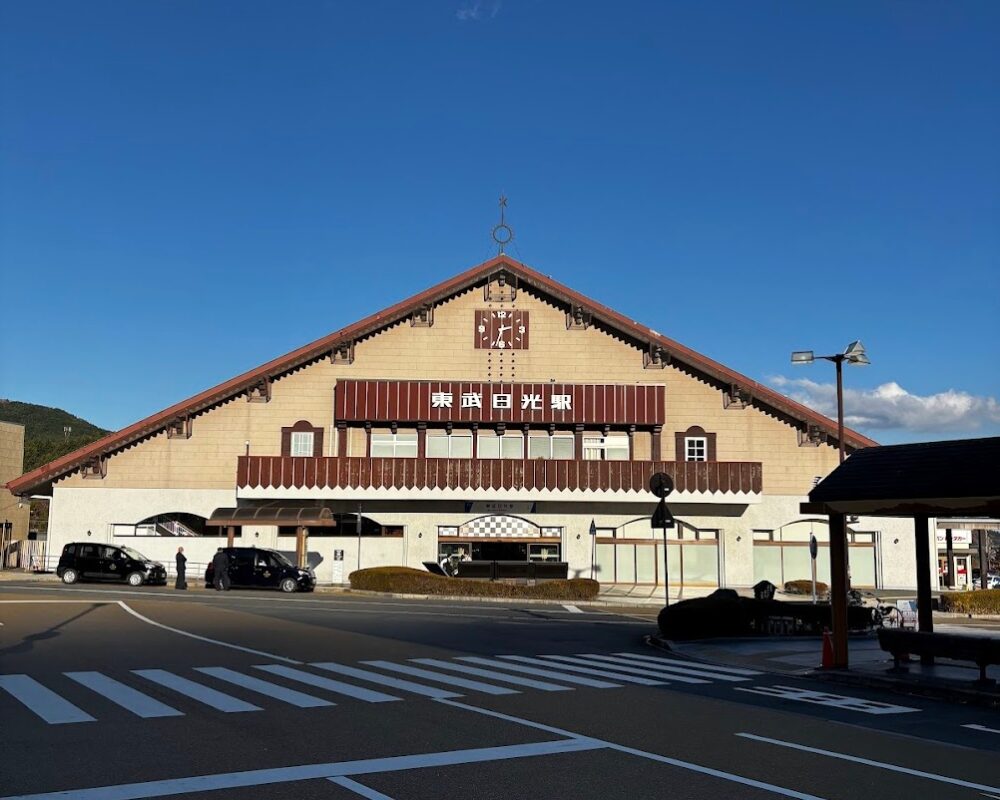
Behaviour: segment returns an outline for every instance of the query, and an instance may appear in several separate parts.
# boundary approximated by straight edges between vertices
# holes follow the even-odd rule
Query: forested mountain
[[[109,432],[63,410],[19,401],[0,399],[0,420],[25,425],[24,472],[29,471],[104,436]]]

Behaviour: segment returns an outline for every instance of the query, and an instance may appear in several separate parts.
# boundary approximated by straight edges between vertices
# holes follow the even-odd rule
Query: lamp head
[[[813,363],[815,359],[813,351],[794,351],[791,355],[791,363],[794,365],[801,365]]]
[[[849,345],[844,352],[845,361],[849,364],[860,366],[868,365],[871,363],[866,354],[865,348],[863,344],[860,340],[856,340]]]

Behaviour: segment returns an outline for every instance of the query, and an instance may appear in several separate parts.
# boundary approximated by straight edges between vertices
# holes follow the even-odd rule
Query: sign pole
[[[817,604],[816,574],[817,574],[816,560],[818,552],[818,543],[815,535],[811,534],[810,538],[809,547],[811,559],[812,600],[813,604]]]
[[[664,555],[664,577],[665,605],[669,607],[669,565],[668,552],[667,529],[674,527],[675,523],[674,519],[666,504],[665,499],[674,488],[673,479],[666,473],[654,473],[650,479],[649,486],[651,493],[660,498],[659,502],[651,520],[651,527],[658,527],[662,529]]]
[[[591,580],[595,580],[596,564],[596,555],[597,533],[596,523],[594,519],[592,519],[589,530],[590,535],[592,542],[592,548]]]
[[[667,518],[665,499],[660,499],[660,506],[663,511],[661,515],[662,523],[662,532],[664,552],[664,574],[665,596],[665,606],[669,606],[669,569],[668,565]]]

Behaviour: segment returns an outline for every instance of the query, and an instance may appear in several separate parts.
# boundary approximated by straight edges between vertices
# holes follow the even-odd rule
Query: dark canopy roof
[[[813,512],[905,516],[919,515],[940,516],[970,515],[989,517],[1000,517],[1000,437],[887,446],[858,450],[809,493],[809,504],[803,504],[803,509]]]
[[[284,503],[273,505],[216,509],[206,523],[210,526],[235,526],[252,525],[326,527],[335,527],[337,524],[332,511],[329,507],[309,501],[303,502],[288,501]]]

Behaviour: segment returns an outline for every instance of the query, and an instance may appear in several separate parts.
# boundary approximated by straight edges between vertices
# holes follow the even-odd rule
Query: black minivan
[[[297,568],[288,558],[278,551],[253,547],[222,548],[229,558],[229,577],[233,588],[279,589],[285,592],[312,591],[315,587],[315,576],[312,570]],[[206,588],[212,588],[214,579],[214,566],[209,562],[205,575]]]
[[[86,542],[65,544],[57,568],[57,574],[65,584],[73,584],[79,581],[123,581],[132,586],[140,586],[144,584],[166,585],[166,570],[161,563],[152,561],[130,547]]]

